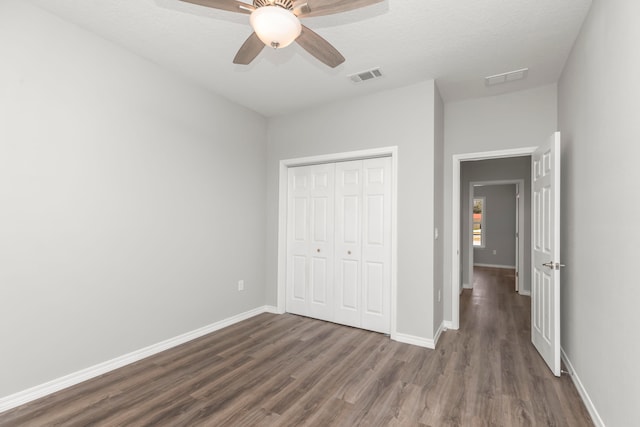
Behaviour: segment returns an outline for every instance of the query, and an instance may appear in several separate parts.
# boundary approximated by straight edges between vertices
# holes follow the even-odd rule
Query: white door
[[[286,308],[288,312],[389,334],[391,325],[391,158],[372,159],[290,168],[288,174],[286,300]]]
[[[336,233],[335,246],[336,261],[335,272],[335,322],[384,333],[390,333],[391,285],[391,157],[336,163],[336,216],[335,229]]]
[[[560,192],[560,133],[556,132],[547,143],[540,147],[533,155],[533,226],[532,311],[532,342],[556,377],[561,375],[560,346]]]
[[[333,316],[334,238],[334,164],[324,164],[289,169],[288,189],[289,193],[288,206],[288,225],[286,310],[291,313],[309,316],[324,320],[332,320]]]
[[[390,333],[391,287],[391,206],[391,157],[364,160],[363,173],[363,216],[362,239],[362,281],[363,285],[362,300],[362,327],[369,330],[386,333]]]
[[[362,266],[361,262],[362,252],[362,213],[363,161],[355,161],[343,162],[336,164],[336,192],[335,205],[336,209],[335,234],[335,252],[336,256],[335,275],[335,322],[356,327],[361,327],[362,295]]]
[[[520,255],[519,249],[520,241],[519,243],[520,235],[520,211],[519,213],[520,206],[520,185],[516,183],[516,216],[515,239],[515,292],[519,292],[519,283],[520,261],[519,263]]]

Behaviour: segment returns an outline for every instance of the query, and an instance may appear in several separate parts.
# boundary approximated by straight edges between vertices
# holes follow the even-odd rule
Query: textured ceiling
[[[313,105],[401,86],[428,79],[436,79],[445,102],[502,93],[556,82],[592,0],[387,0],[369,7],[336,15],[304,19],[303,23],[333,44],[346,57],[346,62],[335,69],[328,68],[295,44],[282,50],[265,49],[250,66],[233,65],[231,60],[251,31],[248,15],[212,9],[175,0],[31,0],[36,4],[147,59],[229,99],[267,116],[284,114]],[[530,69],[527,80],[488,88],[483,77],[526,67]],[[379,66],[385,77],[355,85],[345,76]]]

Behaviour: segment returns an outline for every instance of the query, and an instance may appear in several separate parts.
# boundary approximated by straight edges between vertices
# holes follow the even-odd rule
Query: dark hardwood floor
[[[530,299],[513,292],[513,276],[506,270],[480,268],[476,270],[474,291],[465,290],[461,299],[461,330],[444,332],[435,351],[395,342],[382,335],[297,316],[264,314],[10,411],[0,414],[1,426],[346,426],[590,426],[590,418],[569,377],[554,378],[530,342]]]

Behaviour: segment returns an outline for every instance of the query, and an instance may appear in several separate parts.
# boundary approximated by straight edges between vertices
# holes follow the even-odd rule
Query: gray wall
[[[510,180],[524,180],[524,187],[522,191],[524,199],[524,225],[525,233],[523,237],[524,251],[524,267],[520,275],[522,292],[530,291],[531,275],[530,261],[531,257],[531,241],[530,237],[531,223],[531,157],[526,155],[521,157],[462,162],[461,167],[461,247],[461,276],[463,284],[470,285],[468,239],[470,231],[468,215],[470,211],[469,200],[469,182]]]
[[[434,110],[435,82],[429,81],[405,87],[315,108],[284,117],[273,118],[269,122],[269,132],[267,196],[267,302],[275,305],[277,292],[278,175],[280,160],[388,146],[398,146],[398,320],[397,327],[399,332],[427,339],[433,338],[434,222]]]
[[[605,424],[610,427],[637,425],[640,396],[640,342],[637,337],[640,320],[638,305],[638,243],[640,239],[640,200],[638,159],[640,155],[640,126],[638,101],[640,97],[640,55],[637,47],[640,36],[640,2],[628,0],[595,0],[559,82],[559,126],[563,135],[562,190],[562,262],[568,266],[561,272],[562,326],[562,346]]]
[[[0,1],[0,344],[0,398],[263,305],[265,300],[264,289],[266,119],[221,98],[184,83],[154,65],[20,0]],[[246,289],[242,294],[235,289],[239,278],[246,279]]]
[[[528,90],[497,96],[449,103],[445,105],[445,151],[444,155],[445,181],[444,193],[445,197],[444,208],[445,231],[443,236],[445,248],[444,275],[445,319],[451,320],[451,305],[452,225],[452,173],[453,155],[526,147],[534,147],[548,140],[557,129],[557,89],[555,85],[550,85]]]
[[[515,248],[516,238],[516,185],[510,185],[500,185],[482,186],[474,188],[474,197],[485,197],[485,246],[481,248],[473,247],[473,265],[492,265],[508,267],[516,267],[516,252]]]

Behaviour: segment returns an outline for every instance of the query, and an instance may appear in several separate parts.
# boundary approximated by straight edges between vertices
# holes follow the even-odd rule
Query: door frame
[[[484,186],[503,185],[516,185],[516,202],[517,207],[516,212],[516,230],[518,234],[516,237],[516,263],[515,268],[518,273],[523,271],[524,263],[524,239],[517,239],[524,234],[524,197],[517,198],[517,195],[524,189],[525,179],[513,179],[510,180],[471,181],[469,184],[469,206],[473,206],[474,190],[474,186],[480,185]],[[473,277],[474,253],[472,233],[469,233],[466,246],[469,253],[468,261],[469,283],[467,284],[469,289],[473,289]],[[472,229],[473,220],[470,215],[468,219],[469,230]],[[519,289],[514,289],[524,296],[528,293],[521,293]]]
[[[460,294],[462,287],[460,272],[461,259],[460,261],[461,211],[460,201],[461,193],[461,161],[483,160],[514,157],[531,156],[538,147],[526,147],[520,148],[482,152],[458,154],[452,155],[452,236],[451,255],[452,259],[451,266],[451,329],[455,330],[459,329],[460,319]]]
[[[293,167],[373,158],[384,157],[391,157],[392,176],[391,213],[391,284],[390,335],[391,339],[396,339],[397,333],[397,220],[398,146],[393,146],[370,149],[281,160],[279,164],[278,243],[277,290],[277,312],[281,314],[286,312],[286,264],[287,242],[287,210],[288,188],[288,168]]]

